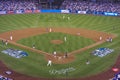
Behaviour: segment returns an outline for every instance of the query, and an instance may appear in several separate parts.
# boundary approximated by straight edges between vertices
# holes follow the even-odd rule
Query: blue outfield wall
[[[68,13],[68,14],[72,12],[70,10],[66,10],[52,9],[42,9],[40,10],[22,10],[8,11],[0,11],[0,15],[5,14],[18,14],[31,13]],[[92,11],[88,10],[90,11],[76,11],[77,14],[89,14],[98,15],[111,16],[120,16],[120,13],[106,12],[96,11]]]
[[[106,12],[104,12],[104,15],[107,16],[118,16],[118,13]]]
[[[2,14],[6,14],[8,12],[4,11],[0,11],[0,16]]]
[[[40,10],[16,10],[15,13],[17,14],[30,13],[40,13],[42,11]]]
[[[43,9],[42,8],[41,13],[61,13],[61,10],[56,10],[52,9],[48,10],[50,9]]]
[[[118,13],[118,16],[120,16],[120,13]]]

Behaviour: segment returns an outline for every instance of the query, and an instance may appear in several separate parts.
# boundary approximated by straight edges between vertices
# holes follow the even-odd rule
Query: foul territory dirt
[[[48,27],[47,29],[45,28],[28,28],[30,29],[16,30],[3,33],[0,34],[0,39],[3,40],[8,40],[8,42],[17,46],[27,49],[31,50],[31,51],[39,53],[44,55],[46,60],[51,59],[53,63],[59,64],[63,64],[68,63],[74,61],[75,57],[74,55],[81,52],[82,51],[86,50],[102,43],[105,42],[108,37],[110,37],[114,38],[115,36],[111,34],[95,31],[91,30],[75,28],[51,28],[52,30],[50,31],[55,32],[59,32],[66,33],[77,36],[85,36],[83,37],[94,39],[92,40],[96,41],[96,43],[92,45],[88,46],[85,47],[71,52],[67,54],[69,55],[68,56],[66,59],[64,55],[60,54],[55,55],[55,56],[46,52],[43,52],[43,51],[31,48],[17,43],[15,42],[23,38],[40,34],[50,33]],[[88,77],[84,78],[76,79],[53,79],[37,78],[21,74],[11,70],[7,67],[6,67],[4,63],[0,61],[0,74],[2,74],[9,77],[14,79],[15,80],[108,80],[113,77],[114,73],[111,69],[108,70],[102,73]],[[50,41],[54,44],[59,44],[63,42],[59,40],[52,40],[54,41]],[[120,63],[120,58],[118,58],[118,59],[114,66],[112,67],[116,66],[114,67],[120,67],[117,63]],[[12,71],[12,74],[10,75],[5,74],[5,71],[8,70]],[[14,37],[13,38],[13,40],[10,40],[10,36]],[[102,40],[100,40],[100,35],[102,38]]]

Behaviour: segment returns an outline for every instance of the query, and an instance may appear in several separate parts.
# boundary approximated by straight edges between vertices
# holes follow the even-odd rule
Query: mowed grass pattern
[[[79,36],[72,35],[58,32],[50,32],[52,33],[43,34],[36,36],[31,37],[23,39],[22,38],[19,42],[18,40],[18,43],[31,47],[33,47],[34,44],[35,48],[43,51],[49,53],[53,53],[55,51],[58,53],[73,52],[71,51],[77,50],[84,47],[92,44],[93,43],[95,42],[91,39],[86,38]],[[58,44],[51,42],[54,40],[59,40],[63,42],[59,44]],[[66,42],[64,39],[66,36]]]
[[[105,71],[110,68],[111,68],[120,52],[120,29],[120,19],[119,17],[101,16],[86,15],[72,14],[21,14],[17,15],[0,15],[0,33],[9,31],[14,30],[26,28],[45,27],[63,27],[80,28],[84,28],[92,30],[102,31],[104,32],[116,34],[118,37],[114,39],[112,43],[105,43],[90,49],[80,53],[81,54],[77,54],[76,57],[75,61],[74,61],[70,63],[61,65],[62,64],[52,64],[52,66],[51,67],[47,67],[47,62],[43,56],[43,55],[32,52],[28,50],[23,49],[12,45],[8,44],[8,46],[2,46],[1,41],[0,44],[0,51],[1,51],[7,48],[14,48],[23,50],[27,52],[28,52],[29,56],[25,58],[20,59],[16,59],[14,58],[1,53],[0,54],[0,60],[2,60],[7,66],[16,71],[27,75],[39,77],[58,78],[64,78],[66,77],[71,78],[84,77],[93,75]],[[93,50],[100,47],[104,47],[113,48],[115,51],[113,53],[106,56],[102,58],[97,57],[90,54]],[[67,76],[63,74],[59,75],[60,74],[53,75],[49,74],[49,70],[54,70],[52,69],[59,70],[64,69],[70,67],[72,67],[76,69],[75,71],[69,72],[69,74]],[[87,65],[85,63],[88,58],[90,61],[90,65],[85,66]],[[70,20],[67,19],[67,17],[70,17]],[[65,16],[65,19],[63,19],[63,16]],[[115,27],[115,29],[112,28]]]

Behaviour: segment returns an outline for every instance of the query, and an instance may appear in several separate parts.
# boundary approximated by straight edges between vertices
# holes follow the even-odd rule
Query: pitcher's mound
[[[56,44],[60,44],[64,42],[61,40],[51,40],[51,43]]]

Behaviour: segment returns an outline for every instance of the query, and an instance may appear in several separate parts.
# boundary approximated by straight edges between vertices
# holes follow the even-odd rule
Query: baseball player
[[[68,20],[70,20],[70,17],[68,17]]]
[[[32,48],[35,49],[35,44],[34,45],[33,43]]]
[[[65,35],[64,39],[65,43],[67,41],[66,37]]]
[[[63,19],[65,19],[65,16],[63,16]]]
[[[102,39],[101,35],[99,38],[100,42]]]
[[[4,40],[2,40],[2,44],[4,47]]]
[[[52,32],[52,29],[50,27],[49,32]]]
[[[86,64],[90,64],[90,62],[87,58]]]
[[[8,44],[8,40],[6,40],[5,42],[6,46]]]
[[[49,58],[47,66],[51,66],[52,64],[52,62]]]
[[[57,54],[55,50],[53,54],[56,59],[56,54]]]
[[[12,34],[10,37],[10,40],[13,40]]]
[[[112,37],[111,38],[110,36],[109,41],[112,42]]]
[[[67,52],[65,52],[65,58],[69,57],[68,56]]]

